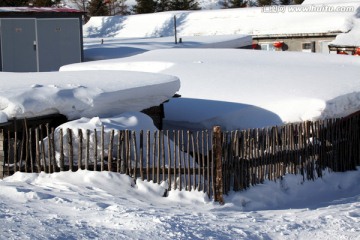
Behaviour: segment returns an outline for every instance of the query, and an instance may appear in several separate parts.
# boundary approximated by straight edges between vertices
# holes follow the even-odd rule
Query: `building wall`
[[[275,50],[282,51],[291,51],[306,52],[329,53],[329,51],[328,44],[336,38],[335,34],[334,36],[314,37],[266,37],[254,37],[253,39],[253,43],[258,44],[257,49],[261,48],[260,44],[271,44],[275,42],[280,41],[284,42],[283,46],[281,49],[277,49]],[[312,49],[303,49],[303,45],[304,43],[308,43],[313,44]]]

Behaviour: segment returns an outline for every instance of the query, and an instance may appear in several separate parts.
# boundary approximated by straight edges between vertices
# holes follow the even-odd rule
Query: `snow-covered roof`
[[[286,6],[258,7],[231,9],[192,11],[182,11],[166,12],[125,16],[103,17],[92,17],[88,23],[84,26],[84,37],[105,37],[136,38],[149,37],[174,36],[174,16],[176,16],[176,23],[178,36],[220,35],[235,34],[266,35],[273,34],[320,34],[346,32],[350,30],[351,26],[348,22],[348,18],[355,13],[356,8],[360,6],[360,2],[355,2],[337,3],[313,5],[292,5]]]
[[[128,111],[140,111],[150,107],[159,105],[173,96],[180,89],[180,80],[176,77],[167,75],[137,72],[115,71],[77,71],[73,72],[51,72],[29,73],[20,73],[0,72],[0,116],[0,123],[5,122],[12,118],[39,116],[56,113],[60,113],[67,116],[70,120],[82,117],[92,117],[96,116],[105,117],[113,116]]]
[[[351,25],[351,29],[349,32],[345,33],[339,34],[334,41],[331,42],[331,45],[342,46],[349,46],[360,47],[360,8],[359,6],[356,13],[353,17],[349,19],[349,25]]]
[[[344,116],[360,109],[360,102],[355,99],[360,98],[359,74],[360,58],[325,54],[315,54],[292,52],[273,52],[250,50],[228,49],[160,49],[129,57],[108,60],[87,62],[63,66],[60,71],[106,70],[113,69],[135,71],[157,72],[177,76],[181,79],[181,88],[178,92],[182,97],[178,99],[171,99],[165,106],[165,120],[187,123],[187,127],[207,129],[212,126],[217,124],[230,129],[261,127],[299,121]]]
[[[0,7],[0,14],[3,13],[23,13],[46,12],[55,12],[74,13],[81,13],[83,12],[76,9],[68,8],[49,7]]]

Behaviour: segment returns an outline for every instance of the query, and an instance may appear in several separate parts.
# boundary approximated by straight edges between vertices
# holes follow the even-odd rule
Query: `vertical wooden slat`
[[[77,164],[78,170],[82,169],[82,165],[83,151],[83,136],[82,129],[78,129],[78,136],[79,140],[78,147],[78,160]]]
[[[28,170],[29,164],[28,166],[29,159],[29,155],[30,151],[29,146],[29,132],[27,124],[27,120],[28,119],[24,118],[24,128],[23,132],[25,132],[25,172],[28,172]]]
[[[39,128],[35,128],[35,140],[36,156],[37,172],[38,173],[42,172],[41,171],[40,156],[39,136]],[[10,137],[10,133],[9,131],[9,135]]]
[[[139,145],[140,149],[140,158],[139,156],[140,164],[139,162],[140,166],[140,176],[142,181],[144,181],[143,166],[144,153],[143,138],[143,130],[140,130],[139,137],[140,138],[139,141],[140,147]]]
[[[212,162],[212,150],[210,153],[209,148],[209,133],[207,129],[205,132],[206,139],[205,144],[206,144],[207,162],[207,188],[208,198],[210,198],[211,194],[211,186],[212,180],[209,178],[214,176],[210,175],[210,172],[211,166],[210,166]]]
[[[126,142],[125,135],[126,131],[125,130],[121,130],[121,143],[120,147],[121,151],[120,158],[121,159],[120,166],[120,172],[124,174],[127,170],[126,152]]]
[[[155,184],[155,170],[156,154],[156,149],[157,135],[157,131],[154,131],[153,136],[153,145],[152,160],[152,180]]]
[[[47,140],[48,144],[48,147],[47,152],[49,161],[48,172],[51,173],[52,171],[52,159],[51,154],[52,156],[51,151],[51,139],[49,125],[47,122],[46,126],[46,130],[48,141]]]
[[[179,160],[178,170],[179,180],[179,189],[181,192],[182,188],[182,182],[181,165],[182,155],[180,150],[181,144],[180,140],[181,138],[180,139],[181,132],[182,131],[178,130],[177,135],[177,144],[178,148],[177,148]]]
[[[23,163],[24,151],[25,139],[25,135],[26,134],[22,133],[20,148],[19,150],[20,150],[19,166],[18,170],[19,168],[19,171],[22,171],[23,167]]]
[[[181,130],[181,151],[183,167],[182,172],[183,170],[184,190],[187,190],[188,183],[187,180],[187,175],[186,162],[187,164],[186,157],[186,152],[185,145],[184,132],[185,131]]]
[[[161,139],[161,154],[162,170],[162,180],[164,183],[166,175],[165,172],[165,143],[164,134],[163,130],[160,131]]]
[[[121,159],[121,154],[120,156],[121,152],[121,132],[119,129],[117,132],[117,153],[116,168],[116,172],[118,172],[119,174],[121,167],[120,163]]]
[[[59,169],[56,162],[56,153],[55,136],[55,132],[54,128],[51,128],[51,134],[50,132],[51,140],[51,153],[52,157],[51,155],[52,163],[51,161],[52,167],[54,172],[58,172],[59,170]]]
[[[68,143],[69,159],[69,170],[71,171],[75,170],[73,168],[73,153],[72,136],[72,130],[68,128],[67,131],[68,139]]]
[[[98,153],[98,144],[97,131],[98,130],[94,129],[94,141],[93,139],[94,143],[94,158],[93,162],[94,162],[93,170],[96,171],[97,171],[97,167]]]
[[[160,183],[160,169],[161,161],[160,163],[161,157],[161,133],[160,131],[156,131],[158,132],[157,137],[156,146],[157,144],[157,153],[156,170],[156,181],[159,185]]]
[[[134,156],[134,172],[133,170],[134,174],[133,175],[136,182],[137,177],[137,173],[138,159],[138,153],[137,146],[136,135],[135,131],[132,131],[132,140]]]
[[[15,121],[14,128],[15,128],[14,133],[14,141],[13,145],[14,157],[14,172],[18,171],[18,156],[17,141],[17,130],[16,123]]]
[[[193,164],[193,189],[195,190],[197,188],[196,175],[196,168],[195,170],[196,163],[195,158],[197,154],[197,152],[195,152],[194,136],[192,132],[191,135],[191,141],[193,156],[194,156],[192,160]]]
[[[150,172],[150,147],[151,149],[150,142],[150,132],[151,131],[147,130],[146,135],[146,178],[149,183],[150,179],[150,175],[149,170]]]
[[[64,171],[65,170],[64,167],[64,155],[63,138],[63,130],[61,127],[59,130],[59,136],[60,140],[58,141],[60,141],[59,145],[60,157],[59,159],[60,163],[60,171]]]
[[[215,182],[214,197],[214,201],[221,203],[219,204],[224,204],[223,193],[223,186],[222,179],[223,181],[222,168],[222,153],[221,134],[221,130],[219,126],[215,126],[213,129],[213,148],[216,172],[215,173]]]
[[[200,144],[199,137],[200,133],[198,130],[196,133],[196,152],[197,154],[194,153],[194,157],[196,154],[197,158],[198,176],[198,181],[197,190],[200,191],[203,185],[203,181],[201,173],[202,169],[204,166],[202,164],[202,158],[200,150]],[[193,159],[194,163],[194,174],[196,177],[195,168],[195,159]]]
[[[187,182],[186,189],[189,191],[191,191],[191,181],[190,164],[190,131],[185,132],[187,133],[187,148],[186,152],[187,168],[188,173],[187,178]]]
[[[32,150],[32,128],[29,128],[28,132],[29,134],[29,147],[28,145],[29,151],[31,151],[29,155],[30,155],[30,165],[31,173],[34,173],[34,162]]]
[[[101,171],[104,171],[104,160],[105,150],[104,135],[104,127],[102,124],[101,129],[101,137],[100,141],[101,147],[101,164],[100,162],[101,166]]]
[[[114,135],[114,130],[113,128],[110,132],[110,137],[108,149],[108,171],[111,172],[112,170],[112,165],[113,155],[113,151]]]
[[[86,150],[85,165],[85,169],[88,170],[89,170],[90,153],[90,131],[88,128],[86,131]]]
[[[41,149],[41,155],[43,162],[43,168],[45,173],[49,172],[48,171],[46,160],[45,149],[44,140],[43,142],[44,137],[43,133],[44,129],[43,131],[43,125],[40,125],[40,142],[41,146],[40,151]]]
[[[206,173],[205,162],[205,145],[205,139],[203,139],[207,136],[204,133],[204,131],[201,131],[201,161],[201,165],[203,169],[202,176],[203,176],[202,181],[202,188],[204,193],[206,191],[205,184]],[[207,160],[209,157],[209,152],[207,152]]]
[[[178,157],[177,153],[178,145],[177,139],[177,135],[175,130],[173,130],[174,147],[173,152],[174,150],[174,176],[173,180],[174,184],[174,188],[176,191],[177,187],[177,155]]]
[[[171,180],[171,175],[172,159],[171,148],[170,141],[170,137],[169,132],[170,131],[166,130],[167,142],[167,153],[168,159],[167,163],[168,167],[168,190],[171,190],[172,181]],[[175,153],[175,148],[174,151]]]
[[[131,176],[132,173],[131,168],[132,170],[131,157],[131,132],[129,130],[125,130],[125,140],[126,152],[125,150],[126,156],[126,166],[127,164],[126,170],[127,168],[126,173],[127,175]]]

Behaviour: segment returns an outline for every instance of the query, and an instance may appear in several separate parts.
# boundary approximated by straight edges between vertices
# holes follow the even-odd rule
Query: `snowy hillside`
[[[84,27],[84,37],[106,37],[129,38],[158,37],[174,36],[174,16],[176,16],[176,21],[178,36],[220,35],[243,34],[256,35],[277,34],[310,33],[347,32],[351,27],[348,22],[347,19],[355,13],[356,8],[360,6],[360,2],[351,2],[353,3],[328,4],[329,7],[349,7],[349,11],[340,12],[324,11],[295,11],[293,8],[300,6],[287,6],[279,12],[266,12],[264,8],[256,7],[250,8],[213,10],[191,11],[163,12],[159,13],[125,16],[101,17],[92,17]]]

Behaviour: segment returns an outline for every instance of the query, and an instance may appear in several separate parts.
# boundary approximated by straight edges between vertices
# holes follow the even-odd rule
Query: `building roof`
[[[79,16],[84,14],[85,13],[76,9],[69,8],[47,7],[0,7],[0,17],[14,17],[12,16],[20,17],[32,15],[33,16],[44,16],[48,17],[53,16]]]

